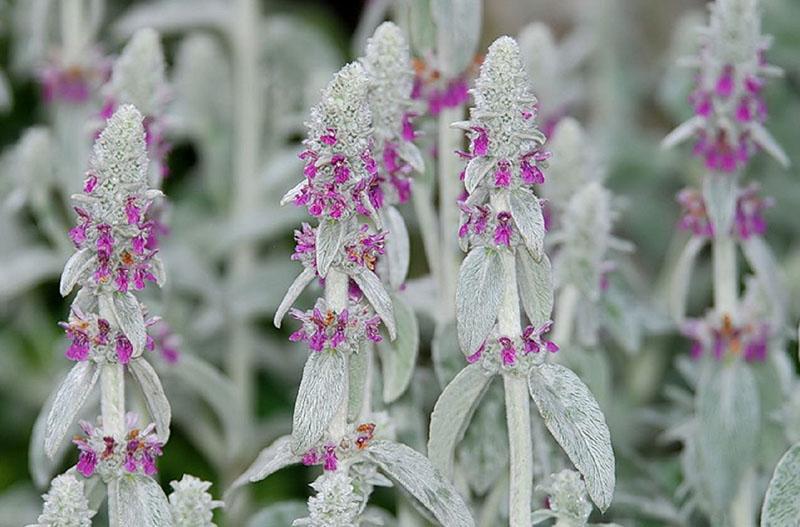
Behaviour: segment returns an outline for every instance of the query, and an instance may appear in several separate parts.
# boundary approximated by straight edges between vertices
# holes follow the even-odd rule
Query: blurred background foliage
[[[168,262],[181,261],[169,274],[180,294],[166,294],[154,303],[182,338],[181,352],[222,366],[226,359],[225,310],[241,308],[253,316],[257,332],[255,409],[261,425],[244,441],[251,443],[237,463],[209,459],[208,451],[229,446],[224,442],[202,445],[205,432],[193,418],[193,412],[208,413],[176,383],[170,394],[179,422],[158,466],[164,483],[189,472],[214,482],[213,491],[218,494],[267,441],[287,431],[303,358],[300,348],[287,343],[288,330],[274,330],[270,318],[297,268],[291,264],[292,230],[303,217],[293,210],[277,208],[277,199],[301,172],[301,162],[295,158],[303,118],[331,73],[358,54],[372,23],[362,16],[370,6],[357,1],[263,1],[264,123],[263,187],[258,219],[228,240],[225,205],[231,186],[230,160],[207,156],[217,142],[231,142],[230,107],[219,105],[220,119],[201,132],[184,122],[173,136],[165,191],[172,205],[169,218],[171,234],[164,242]],[[564,83],[581,94],[569,112],[583,122],[622,209],[616,235],[633,242],[637,248],[620,269],[643,310],[652,315],[638,351],[609,350],[612,398],[602,402],[611,423],[613,443],[620,456],[619,479],[645,472],[667,497],[681,482],[675,445],[658,441],[659,429],[642,416],[662,408],[664,383],[678,379],[672,359],[688,353],[689,346],[664,319],[664,297],[669,284],[665,274],[686,235],[675,231],[679,210],[673,197],[682,186],[698,181],[703,167],[684,148],[666,152],[658,146],[665,133],[689,115],[690,73],[675,66],[675,58],[693,50],[690,28],[706,16],[703,0],[493,0],[485,2],[481,49],[501,34],[517,35],[531,21],[549,25],[561,47],[582,58]],[[64,366],[65,339],[55,322],[65,318],[69,304],[58,295],[58,274],[64,258],[36,250],[46,242],[34,213],[25,207],[11,214],[4,207],[0,229],[0,526],[17,526],[35,517],[41,491],[30,479],[28,451],[34,420]],[[31,65],[24,63],[15,3],[0,0],[0,68],[5,72],[10,99],[0,110],[0,151],[5,152],[0,171],[0,197],[4,199],[20,181],[10,157],[13,146],[30,126],[46,123],[50,119]],[[764,32],[775,36],[769,59],[787,74],[768,85],[769,127],[796,167],[800,164],[800,31],[800,1],[764,0]],[[800,245],[796,244],[800,191],[793,167],[788,171],[760,155],[747,172],[776,202],[768,212],[768,240],[787,274],[794,322],[800,317]],[[174,92],[181,90],[178,59],[189,29],[197,25],[227,52],[228,45],[202,10],[212,2],[186,0],[201,21],[163,19],[162,36]],[[137,10],[150,2],[109,1],[97,38],[106,53],[118,53],[138,21]],[[295,466],[253,487],[253,502],[260,504],[307,497],[308,469]],[[254,241],[259,262],[242,284],[213,283],[229,263],[224,255],[244,239]],[[698,312],[710,299],[710,265],[706,257],[693,283],[690,312]],[[412,254],[411,279],[427,273],[420,239],[411,220]],[[420,364],[429,368],[433,322],[422,318]],[[218,83],[203,89],[224,91],[229,72],[218,71]],[[392,494],[380,491],[377,502],[392,509]],[[419,396],[430,406],[436,393]],[[390,4],[390,0],[370,0],[366,4]],[[68,455],[59,469],[75,462]]]

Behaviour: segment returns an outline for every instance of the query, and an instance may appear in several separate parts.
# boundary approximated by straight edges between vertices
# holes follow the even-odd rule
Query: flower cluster
[[[472,72],[468,71],[453,79],[446,79],[438,70],[422,59],[416,58],[413,62],[414,75],[411,99],[422,101],[426,104],[428,114],[432,116],[438,116],[443,109],[458,107],[469,100],[469,84],[468,80]]]
[[[470,138],[469,151],[461,154],[468,162],[463,177],[470,194],[480,184],[491,189],[510,189],[544,183],[544,176],[542,171],[550,154],[542,148],[546,138],[536,126],[536,100],[528,85],[518,46],[510,37],[502,37],[493,43],[482,67],[474,92],[475,106],[470,109],[471,120],[454,124],[467,131]]]
[[[180,481],[169,482],[174,491],[169,495],[170,508],[176,527],[215,527],[213,521],[213,509],[224,506],[221,501],[214,500],[208,490],[212,484],[190,475],[184,475]]]
[[[745,240],[753,236],[761,236],[765,234],[767,226],[764,214],[766,210],[773,205],[773,199],[759,196],[760,187],[757,183],[753,183],[738,191],[732,233],[741,240]],[[714,238],[714,227],[709,217],[703,196],[701,191],[691,188],[685,188],[678,194],[677,199],[683,210],[678,226],[682,229],[690,232],[694,235],[709,238]]]
[[[377,184],[370,191],[372,200],[378,209],[387,198],[390,204],[406,202],[410,198],[411,186],[409,175],[413,167],[419,170],[419,154],[412,142],[416,136],[411,120],[416,114],[412,110],[413,73],[408,45],[400,28],[389,21],[380,25],[368,42],[362,63],[370,81],[369,100],[372,115],[376,152],[382,169]]]
[[[532,364],[540,363],[544,358],[535,355],[543,351],[554,353],[559,351],[559,345],[545,337],[552,327],[552,321],[548,321],[538,326],[530,325],[525,328],[520,337],[499,336],[490,338],[483,342],[476,352],[466,358],[469,363],[475,363],[479,361],[489,371],[494,372],[500,369],[526,372]]]
[[[564,523],[568,525],[585,525],[592,511],[592,506],[587,493],[586,484],[580,473],[572,470],[563,470],[548,477],[546,481],[535,489],[545,495],[545,506],[555,517],[559,519],[558,523]]]
[[[758,148],[763,148],[785,164],[786,157],[763,126],[767,116],[767,108],[763,93],[766,77],[779,75],[782,71],[766,62],[766,53],[771,39],[760,34],[760,16],[756,2],[742,2],[728,1],[712,3],[709,26],[701,32],[699,56],[691,61],[698,69],[695,79],[695,88],[689,98],[695,114],[694,118],[677,129],[666,141],[671,144],[695,135],[694,154],[704,159],[707,168],[714,172],[731,173],[745,166]]]
[[[710,355],[717,360],[741,356],[748,362],[763,362],[766,358],[769,339],[771,335],[770,325],[764,321],[758,321],[746,322],[727,314],[720,315],[712,310],[705,318],[687,320],[681,329],[683,334],[692,340],[691,356],[696,359],[706,355]]]
[[[459,228],[458,235],[463,247],[488,246],[499,246],[512,247],[520,244],[522,240],[520,235],[515,228],[511,212],[505,210],[496,212],[491,204],[469,206],[465,200],[458,204],[461,211],[461,224]]]
[[[338,469],[340,460],[346,459],[350,457],[355,453],[360,452],[367,448],[370,441],[374,438],[376,426],[374,423],[363,423],[355,426],[351,433],[341,438],[337,443],[331,442],[325,442],[318,447],[313,447],[303,454],[302,459],[302,463],[307,466],[322,465],[324,471],[335,471]]]
[[[361,342],[366,338],[374,342],[380,342],[382,338],[379,332],[380,318],[372,313],[367,307],[357,303],[352,303],[338,314],[327,307],[326,300],[319,298],[313,309],[304,312],[297,309],[292,309],[290,314],[302,323],[302,327],[290,336],[290,340],[294,342],[301,341],[307,342],[311,351],[320,352],[324,350],[348,353],[358,353]]]
[[[325,472],[310,485],[318,494],[309,498],[308,503],[309,516],[294,521],[292,525],[307,527],[351,527],[358,524],[358,518],[361,512],[363,504],[361,499],[356,492],[351,478],[345,471]]]
[[[44,503],[42,514],[38,517],[36,525],[30,527],[92,527],[91,519],[95,515],[95,511],[90,510],[83,483],[70,473],[57,476],[51,483],[50,490],[42,496]]]
[[[385,232],[374,233],[368,224],[362,224],[359,228],[347,231],[340,254],[335,258],[333,265],[342,269],[350,271],[363,268],[374,271],[379,257],[385,253]],[[316,234],[317,228],[312,227],[307,223],[303,223],[300,229],[295,230],[294,236],[296,244],[291,259],[300,262],[307,268],[316,270]]]
[[[64,103],[77,105],[87,103],[100,86],[108,80],[111,71],[110,62],[97,51],[92,51],[85,63],[66,64],[57,58],[41,70],[38,75],[38,80],[41,86],[41,94],[45,103]]]
[[[85,477],[90,477],[97,472],[105,479],[120,476],[123,472],[132,473],[142,473],[151,476],[157,472],[155,461],[162,453],[163,444],[155,433],[155,425],[151,424],[141,430],[137,426],[138,416],[133,412],[126,414],[127,433],[121,438],[106,436],[101,426],[97,427],[85,421],[79,422],[84,435],[75,436],[73,442],[81,452],[75,469]]]
[[[69,235],[76,247],[91,254],[91,264],[83,267],[84,273],[78,280],[90,279],[101,289],[125,292],[132,287],[138,290],[144,288],[147,281],[158,281],[161,265],[151,248],[155,242],[155,224],[144,217],[152,201],[161,192],[147,189],[147,160],[141,114],[132,106],[122,106],[111,118],[96,142],[89,170],[85,179],[83,193],[74,197],[84,206],[74,207],[79,219],[77,225],[70,230]]]
[[[109,321],[93,313],[84,313],[77,304],[73,304],[68,322],[60,322],[59,324],[65,331],[70,343],[64,355],[70,360],[75,361],[93,360],[97,362],[118,362],[122,364],[128,364],[133,357],[134,351],[130,340],[117,328],[112,326]],[[155,347],[155,340],[148,335],[145,346],[147,350],[152,351]],[[159,322],[158,318],[152,318],[145,321],[146,328]]]
[[[312,109],[310,119],[306,125],[309,131],[304,144],[307,148],[299,155],[305,164],[304,170],[305,180],[287,194],[283,201],[293,200],[296,205],[306,207],[312,216],[343,220],[356,213],[370,217],[377,207],[375,192],[371,196],[369,191],[378,176],[377,164],[372,154],[371,115],[368,100],[369,80],[362,66],[356,62],[342,68],[324,90],[321,102]]]

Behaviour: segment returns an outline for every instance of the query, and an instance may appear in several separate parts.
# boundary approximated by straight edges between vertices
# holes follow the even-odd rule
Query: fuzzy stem
[[[236,26],[230,28],[233,41],[234,74],[236,101],[234,175],[235,191],[233,213],[246,215],[257,207],[257,172],[260,129],[260,110],[258,94],[258,69],[257,34],[260,15],[257,2],[253,0],[240,0],[236,3],[235,12]],[[236,317],[231,322],[231,351],[228,355],[228,369],[234,384],[238,389],[240,399],[248,414],[252,411],[254,392],[253,361],[253,349],[252,336],[246,320]],[[231,277],[233,281],[251,273],[255,258],[254,248],[247,244],[241,244],[236,248],[231,261]]]
[[[101,412],[103,429],[104,433],[119,439],[125,435],[125,397],[124,374],[124,366],[119,363],[104,363],[101,367]]]
[[[339,314],[347,307],[348,289],[348,275],[339,271],[334,269],[330,269],[325,278],[325,297],[328,308]],[[347,419],[349,403],[349,357],[345,356],[345,376],[343,380],[344,386],[344,394],[340,405],[329,426],[329,432],[332,437],[339,438],[343,436],[347,430]]]
[[[456,205],[460,190],[460,183],[458,177],[457,158],[451,153],[461,147],[462,131],[450,128],[450,123],[460,120],[463,115],[463,106],[460,105],[454,108],[446,108],[440,113],[438,123],[438,171],[440,211],[440,253],[441,263],[439,267],[440,273],[440,315],[443,320],[452,320],[455,315],[455,297],[456,283],[461,257],[456,235],[458,227],[458,209]]]
[[[512,375],[503,375],[505,393],[506,415],[509,434],[510,459],[509,522],[510,527],[529,527],[531,523],[531,516],[533,469],[529,396],[527,384],[525,377]]]
[[[434,284],[441,284],[442,282],[439,257],[441,253],[439,245],[439,228],[433,204],[431,193],[431,186],[429,182],[415,181],[412,200],[419,225],[420,232],[430,273],[434,280]]]
[[[368,343],[362,346],[360,353],[366,353],[366,369],[365,374],[366,378],[363,387],[363,392],[361,402],[361,406],[358,413],[359,418],[359,422],[367,421],[372,410],[372,397],[375,374],[375,359],[376,345],[372,343]]]
[[[529,396],[526,378],[515,374],[503,374],[505,393],[506,416],[509,436],[510,459],[509,522],[511,527],[529,527],[531,523],[531,512],[533,477],[533,463]],[[521,335],[521,329],[515,258],[511,250],[500,250],[504,273],[504,288],[502,300],[498,315],[498,330],[500,334],[511,338]],[[491,202],[496,211],[508,210],[508,199],[506,193],[498,192],[491,195]]]
[[[576,309],[579,297],[579,292],[575,286],[571,284],[566,284],[559,294],[556,309],[556,314],[554,318],[555,324],[552,340],[561,346],[565,346],[570,343],[572,335]]]
[[[70,65],[75,63],[79,60],[82,49],[82,42],[84,32],[82,6],[83,8],[83,0],[62,0],[60,7],[60,19],[62,43],[62,53],[65,64]]]
[[[713,268],[714,302],[716,310],[723,314],[732,314],[736,308],[738,293],[737,288],[736,243],[730,235],[716,234],[713,243]]]

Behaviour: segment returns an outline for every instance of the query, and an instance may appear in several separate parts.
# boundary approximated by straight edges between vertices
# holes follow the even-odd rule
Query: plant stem
[[[571,284],[566,284],[558,295],[558,300],[556,304],[555,325],[553,332],[553,341],[557,343],[561,346],[566,346],[570,343],[572,335],[576,309],[579,295],[576,287]]]
[[[510,453],[509,521],[510,527],[529,527],[531,523],[531,514],[533,475],[533,461],[529,396],[526,377],[512,373],[503,374]],[[511,250],[501,250],[499,252],[502,260],[504,273],[504,288],[502,300],[498,315],[498,334],[514,338],[521,334],[521,328],[515,258]],[[509,210],[507,194],[499,191],[491,196],[491,203],[496,211]]]
[[[456,206],[460,190],[458,175],[457,159],[451,153],[461,147],[462,131],[450,127],[451,123],[460,120],[463,115],[463,105],[452,108],[445,108],[440,112],[438,124],[438,148],[437,146],[440,217],[440,253],[441,263],[439,267],[440,275],[440,315],[444,321],[451,320],[455,317],[455,290],[461,255],[456,235],[458,227],[458,210]]]
[[[101,412],[103,429],[104,433],[119,439],[125,435],[125,397],[124,374],[124,366],[119,363],[104,363],[101,367]]]
[[[347,274],[341,272],[330,268],[325,278],[325,297],[328,309],[334,310],[338,315],[347,307],[348,287],[348,278]],[[345,376],[343,380],[344,386],[343,395],[341,403],[329,426],[329,432],[332,437],[337,438],[343,437],[347,430],[347,419],[349,403],[349,358],[345,355]]]
[[[235,27],[229,28],[232,36],[236,101],[234,175],[235,190],[232,213],[246,215],[257,207],[258,188],[256,175],[257,171],[260,130],[260,114],[258,101],[257,78],[258,55],[257,50],[257,26],[260,19],[258,4],[255,0],[237,0],[235,8]],[[248,415],[252,412],[254,393],[253,360],[253,343],[248,321],[235,316],[231,323],[231,350],[228,356],[228,369],[233,383],[238,389],[240,399]],[[231,262],[230,278],[232,283],[251,273],[255,258],[254,248],[250,245],[242,243],[235,249]]]
[[[62,0],[60,6],[61,10],[60,15],[60,25],[62,41],[62,54],[65,65],[71,65],[77,62],[80,58],[83,45],[82,44],[83,36],[85,32],[83,26],[83,15],[82,10],[83,4],[83,0]]]
[[[440,264],[439,228],[433,204],[431,193],[431,185],[429,181],[415,181],[413,189],[413,196],[412,200],[418,221],[427,261],[430,272],[435,284],[442,284]]]
[[[713,243],[713,272],[714,300],[715,308],[722,314],[732,314],[736,307],[738,295],[737,286],[736,244],[731,235],[716,234]]]

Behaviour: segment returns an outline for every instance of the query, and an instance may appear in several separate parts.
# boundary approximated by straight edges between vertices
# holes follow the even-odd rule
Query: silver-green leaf
[[[550,260],[546,254],[542,254],[541,259],[537,262],[526,248],[521,247],[516,250],[516,266],[519,294],[525,312],[531,323],[538,326],[551,319],[554,301],[553,277]]]
[[[431,0],[431,15],[436,28],[437,63],[440,70],[446,78],[451,79],[461,74],[473,60],[481,33],[482,13],[482,3],[478,0]]]
[[[322,220],[319,225],[316,232],[316,256],[317,270],[321,277],[325,277],[331,265],[336,258],[342,246],[347,225],[345,221],[340,221]]]
[[[167,497],[156,481],[149,477],[138,474],[126,474],[118,478],[113,479],[108,483],[109,513],[109,527],[173,527],[173,520]]]
[[[529,391],[548,429],[576,467],[584,477],[588,493],[597,506],[604,512],[612,501],[615,484],[615,457],[611,446],[610,433],[604,417],[596,400],[584,383],[569,368],[556,364],[545,363],[537,367],[531,369],[528,380]]]
[[[344,398],[345,378],[347,374],[345,358],[341,353],[324,351],[311,353],[305,365],[299,390],[295,403],[293,419],[292,436],[294,440],[294,452],[304,452],[313,446],[322,436]]]
[[[493,377],[486,373],[481,365],[476,363],[467,366],[444,388],[435,405],[431,415],[428,445],[428,456],[434,466],[438,469],[447,477],[452,477],[454,452],[457,444],[463,438],[465,431],[476,408],[487,389]]]
[[[94,260],[93,253],[87,248],[83,248],[72,255],[66,263],[60,281],[60,294],[65,297],[70,293],[76,284],[86,272]]]
[[[777,464],[767,490],[761,513],[761,527],[779,527],[800,525],[800,469],[800,442],[789,448]]]
[[[389,270],[388,276],[390,285],[394,290],[398,290],[406,280],[409,266],[410,256],[410,245],[408,232],[404,219],[398,210],[390,206],[385,207],[384,222],[389,235],[386,239],[385,243],[385,247]]]
[[[99,377],[99,371],[94,362],[86,360],[75,364],[59,387],[53,400],[47,421],[44,444],[47,455],[52,459],[56,454],[62,440],[89,396]]]
[[[419,329],[415,313],[411,307],[395,295],[392,300],[394,307],[395,318],[397,325],[397,337],[392,344],[380,345],[383,386],[383,394],[384,402],[388,404],[394,401],[404,393],[410,382],[414,372],[419,344]]]
[[[469,194],[473,192],[496,162],[495,158],[484,156],[476,157],[470,160],[465,169],[464,182],[465,187]]]
[[[260,481],[279,470],[285,467],[300,461],[300,457],[293,452],[292,448],[293,438],[287,435],[276,439],[272,444],[261,451],[254,462],[236,479],[226,493],[226,495],[230,493],[237,488],[248,483]]]
[[[283,318],[293,304],[308,284],[312,282],[316,274],[313,268],[305,268],[301,274],[297,276],[289,288],[276,311],[273,321],[274,326],[280,329]]]
[[[142,309],[136,297],[130,292],[122,293],[115,292],[108,294],[101,294],[98,298],[101,314],[108,313],[116,323],[119,328],[131,343],[134,356],[139,356],[144,349],[147,335]]]
[[[128,365],[128,369],[141,387],[148,410],[155,424],[158,435],[162,442],[166,443],[170,435],[171,408],[163,387],[158,375],[153,368],[145,359],[141,357],[132,361]]]
[[[456,293],[456,314],[458,338],[463,353],[468,356],[474,353],[494,327],[502,295],[504,283],[504,272],[501,259],[496,252],[486,247],[475,247],[467,256],[462,263],[460,268]]]
[[[509,204],[514,221],[518,228],[526,246],[537,260],[543,253],[543,247],[545,231],[544,222],[541,206],[538,197],[530,191],[526,189],[521,188],[511,192],[509,199]]]
[[[362,269],[351,276],[383,322],[387,329],[392,340],[396,339],[396,328],[392,300],[380,279],[371,271],[367,269]]]
[[[474,521],[463,499],[455,488],[431,463],[425,456],[405,445],[385,440],[372,441],[366,453],[367,457],[373,462],[391,479],[397,483],[410,494],[436,518],[444,527],[474,527]]]

